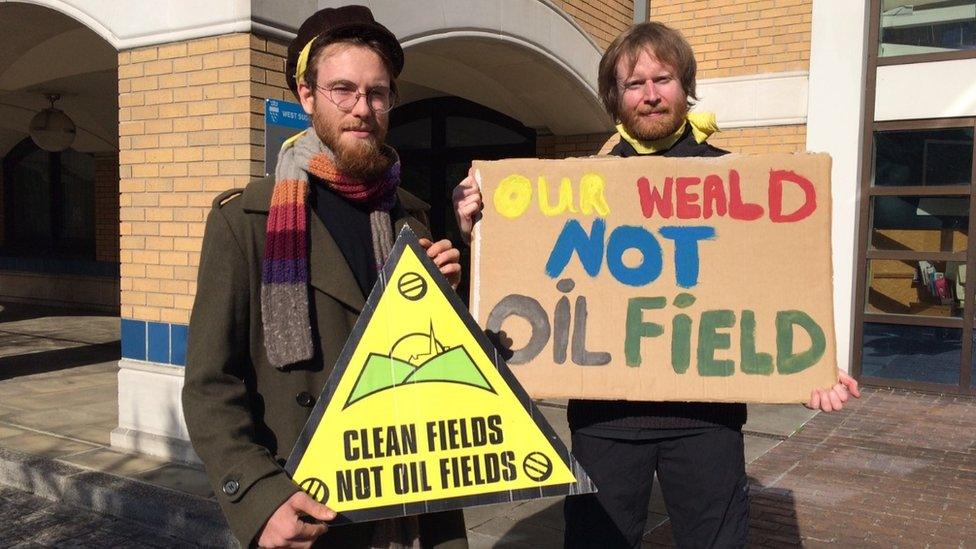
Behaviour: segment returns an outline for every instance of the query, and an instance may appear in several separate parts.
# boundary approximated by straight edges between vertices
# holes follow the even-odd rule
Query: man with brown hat
[[[403,52],[394,35],[361,6],[322,9],[303,23],[289,48],[286,67],[288,85],[312,119],[312,127],[284,143],[279,154],[275,175],[219,195],[207,220],[195,302],[190,323],[183,405],[191,442],[204,463],[218,501],[234,534],[244,546],[283,547],[415,547],[466,547],[465,527],[460,510],[328,528],[336,513],[303,492],[282,469],[354,325],[399,229],[408,224],[419,236],[431,235],[426,227],[426,205],[399,188],[400,166],[395,150],[384,144],[391,109],[396,101],[396,79],[404,64]],[[440,271],[456,286],[460,277],[459,252],[446,240],[420,239]]]

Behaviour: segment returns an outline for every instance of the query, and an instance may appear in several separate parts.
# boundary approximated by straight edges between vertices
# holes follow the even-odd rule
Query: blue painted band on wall
[[[121,337],[122,357],[127,359],[147,361],[163,364],[186,366],[186,351],[188,327],[185,325],[136,320],[122,318],[121,323]]]

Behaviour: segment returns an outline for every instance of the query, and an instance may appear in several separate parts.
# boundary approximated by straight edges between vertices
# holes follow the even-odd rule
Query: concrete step
[[[207,547],[236,547],[237,545],[217,504],[214,500],[169,489],[129,478],[87,469],[55,459],[26,454],[0,447],[0,483],[54,501],[138,522],[150,528],[185,541],[189,544]]]

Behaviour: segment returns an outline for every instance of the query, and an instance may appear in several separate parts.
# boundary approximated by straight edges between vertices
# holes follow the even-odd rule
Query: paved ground
[[[799,432],[750,464],[747,469],[751,480],[750,539],[754,546],[861,547],[976,547],[976,399],[942,396],[883,389],[868,389],[857,403],[838,413],[818,415]],[[670,545],[671,531],[665,524],[644,538],[654,544]]]
[[[83,510],[73,506],[56,503],[29,493],[0,486],[0,547],[10,547],[109,548],[120,547],[135,548],[139,547],[164,548],[187,546],[187,542],[164,534],[131,521]]]
[[[799,406],[751,406],[745,446],[752,491],[750,534],[753,546],[918,547],[963,547],[976,545],[976,400],[888,390],[867,390],[862,400],[839,413],[815,415]],[[210,490],[198,469],[141,456],[119,453],[108,447],[108,432],[117,425],[117,400],[118,318],[0,304],[0,458],[5,450],[31,457],[0,465],[0,485],[5,476],[19,480],[14,485],[37,493],[69,495],[80,505],[138,518],[127,500],[165,507],[165,501],[185,501],[198,507],[213,506]],[[22,524],[53,525],[53,516],[65,515],[65,529],[91,523],[91,536],[105,534],[107,542],[84,545],[126,545],[126,529],[137,532],[139,541],[153,538],[144,528],[159,527],[159,520],[134,523],[34,500],[29,494],[4,489],[0,491],[0,548],[13,544],[62,545],[36,528],[24,530]],[[471,547],[545,548],[562,546],[561,500],[551,499],[466,509]],[[651,499],[645,547],[672,545],[670,528],[659,489]],[[545,402],[540,407],[559,434],[568,440],[564,409],[559,402]],[[181,530],[170,524],[166,533],[186,538],[188,521],[177,514],[183,505],[173,505]],[[134,500],[108,498],[117,485],[119,493],[134,489],[140,495]],[[85,475],[98,479],[88,493],[64,492],[86,490]],[[41,468],[29,459],[44,459]],[[30,474],[43,467],[45,474]]]

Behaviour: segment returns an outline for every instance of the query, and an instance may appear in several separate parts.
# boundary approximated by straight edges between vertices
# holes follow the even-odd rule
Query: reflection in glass
[[[964,301],[965,264],[963,262],[894,260],[869,260],[868,267],[867,301],[864,312],[875,313],[943,317],[961,317]]]
[[[972,176],[973,148],[973,127],[944,129],[883,131],[874,133],[875,145],[874,186],[912,186],[965,185],[970,184]]]
[[[881,57],[932,53],[976,48],[976,0],[882,0],[882,5],[879,53]]]
[[[862,375],[882,378],[955,385],[959,383],[961,354],[962,330],[957,328],[947,328],[870,323],[864,323],[862,365]]]
[[[872,220],[871,247],[877,250],[910,251],[965,252],[968,241],[969,197],[893,196],[880,196],[872,198]]]

